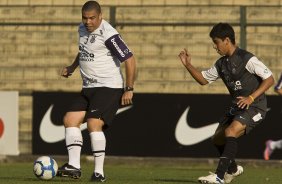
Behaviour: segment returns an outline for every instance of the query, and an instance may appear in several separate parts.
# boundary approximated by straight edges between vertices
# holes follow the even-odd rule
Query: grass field
[[[107,179],[106,183],[113,184],[158,184],[156,183],[171,184],[198,183],[197,178],[203,175],[207,175],[209,171],[213,171],[216,166],[216,162],[193,161],[184,159],[175,159],[171,158],[161,159],[156,159],[152,158],[150,159],[130,158],[132,159],[118,158],[112,159],[106,158],[105,171]],[[93,167],[93,162],[84,160],[82,163],[82,175],[81,179],[75,180],[67,178],[62,178],[56,177],[52,180],[48,181],[42,181],[36,178],[33,174],[33,161],[28,161],[21,160],[23,161],[5,162],[0,162],[0,184],[22,184],[45,183],[51,184],[66,183],[91,183],[89,179],[91,175]],[[244,162],[240,164],[244,166],[244,174],[233,180],[232,184],[278,184],[282,183],[282,163],[271,164],[267,163],[260,163],[260,164]],[[60,166],[66,160],[61,160],[55,158]]]

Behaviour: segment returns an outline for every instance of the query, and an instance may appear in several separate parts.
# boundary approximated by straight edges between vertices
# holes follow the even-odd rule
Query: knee
[[[76,117],[75,118],[72,114],[68,113],[64,116],[63,121],[64,125],[66,128],[69,127],[80,127],[80,124],[83,122],[80,122]]]
[[[69,123],[70,125],[70,120],[71,118],[66,114],[63,119],[64,126],[67,127],[68,127]]]
[[[236,132],[233,128],[229,127],[225,129],[225,137],[236,137]]]
[[[104,122],[103,120],[99,119],[97,119],[91,118],[87,120],[88,131],[91,132],[97,131],[101,131],[103,130]]]

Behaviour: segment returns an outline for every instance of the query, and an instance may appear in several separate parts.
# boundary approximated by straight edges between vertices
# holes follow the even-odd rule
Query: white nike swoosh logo
[[[75,169],[66,167],[63,169],[71,171],[72,170],[77,170]]]
[[[53,143],[61,141],[65,139],[65,129],[64,125],[55,125],[51,120],[51,114],[53,107],[53,105],[51,105],[43,117],[41,123],[40,122],[39,133],[42,140],[48,143]],[[129,106],[118,109],[117,114],[121,113],[133,107],[131,106],[133,105]],[[83,123],[80,127],[81,131],[87,129],[87,123]]]
[[[175,131],[175,137],[179,144],[187,146],[190,146],[198,143],[203,141],[207,139],[213,135],[218,125],[218,123],[214,123],[210,125],[205,126],[198,128],[193,128],[189,126],[189,124],[186,119],[189,111],[190,107],[187,107],[187,108],[183,113],[177,123]]]

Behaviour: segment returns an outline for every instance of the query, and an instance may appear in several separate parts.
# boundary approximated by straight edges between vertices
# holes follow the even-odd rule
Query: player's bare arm
[[[67,78],[72,75],[72,74],[78,66],[79,64],[79,53],[78,53],[74,61],[71,65],[64,68],[63,68],[61,72],[61,76],[65,77],[66,78]]]
[[[208,84],[208,82],[203,76],[201,72],[199,71],[192,65],[191,60],[191,55],[187,50],[185,47],[184,50],[181,51],[179,55],[178,55],[182,63],[191,75],[199,84],[204,85]]]
[[[133,88],[135,79],[136,67],[136,62],[134,56],[132,56],[125,61],[126,79],[126,86],[125,91],[122,97],[121,104],[123,105],[127,105],[132,104],[133,92]]]
[[[238,99],[239,101],[237,103],[238,107],[243,109],[244,108],[248,108],[249,105],[254,102],[255,99],[259,96],[267,91],[274,83],[274,79],[272,75],[271,76],[264,80],[263,80],[258,89],[248,96],[247,97],[239,96]]]

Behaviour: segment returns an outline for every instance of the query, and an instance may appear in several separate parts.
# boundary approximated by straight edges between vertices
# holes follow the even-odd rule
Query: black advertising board
[[[196,157],[209,158],[218,157],[217,152],[211,142],[210,138],[216,128],[218,119],[229,105],[230,101],[229,95],[218,94],[137,94],[134,94],[134,101],[133,105],[120,108],[110,128],[105,131],[107,142],[106,155],[125,156],[181,157]],[[33,146],[32,150],[33,154],[67,154],[64,138],[63,116],[67,110],[70,103],[79,93],[57,92],[33,92]],[[262,159],[266,139],[278,139],[282,138],[281,129],[282,131],[282,98],[279,96],[268,96],[268,103],[269,111],[265,120],[262,124],[256,127],[249,135],[239,138],[238,143],[239,150],[237,156],[239,158],[249,158]],[[83,154],[91,154],[91,147],[88,133],[85,124],[82,129],[84,145],[82,149]],[[273,154],[273,159],[282,159],[282,154],[278,152]]]

